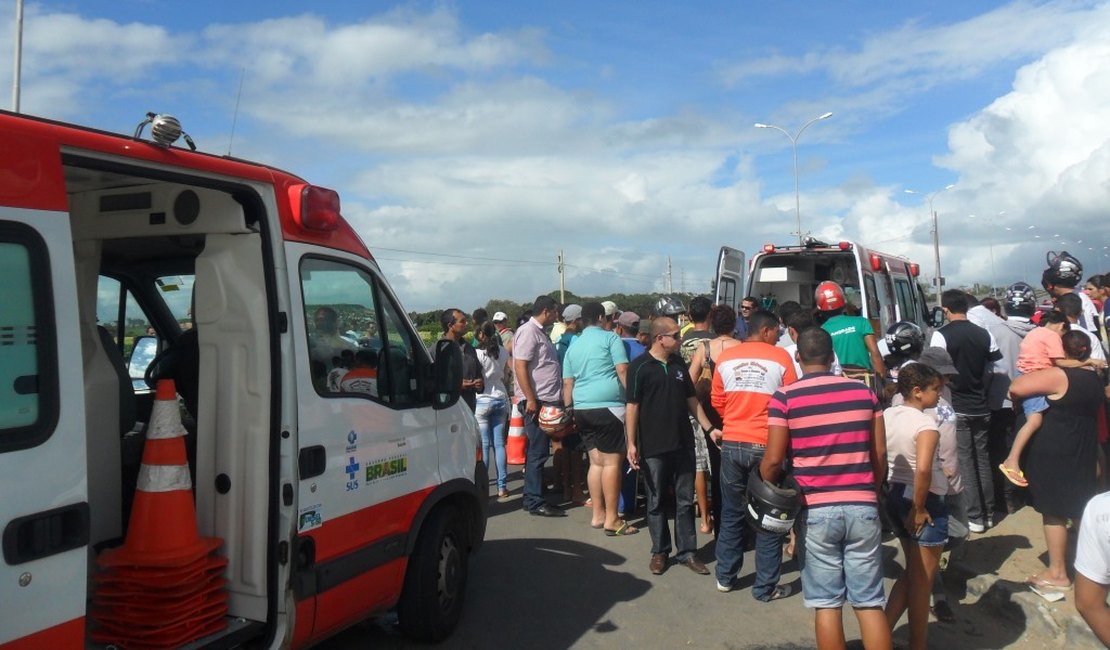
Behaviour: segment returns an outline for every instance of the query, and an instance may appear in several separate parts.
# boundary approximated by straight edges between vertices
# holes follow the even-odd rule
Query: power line
[[[493,262],[513,264],[530,264],[540,266],[558,266],[559,262],[551,262],[536,260],[526,260],[475,256],[421,251],[414,250],[375,246],[370,249],[430,256],[480,261],[485,262]],[[609,274],[621,277],[632,278],[639,278],[654,281],[658,280],[660,276],[624,272],[566,263],[562,265],[567,268],[571,268],[603,274]],[[409,261],[418,262],[422,260],[404,260],[396,258],[377,258],[381,259],[389,259],[395,261]]]

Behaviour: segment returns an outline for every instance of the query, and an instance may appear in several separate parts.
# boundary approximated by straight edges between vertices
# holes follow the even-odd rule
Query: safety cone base
[[[106,550],[96,559],[99,566],[106,567],[156,567],[165,568],[182,567],[200,560],[213,551],[222,546],[223,540],[219,538],[199,538],[195,544],[180,548],[161,551],[146,550],[142,551],[133,550],[125,546],[115,549]]]

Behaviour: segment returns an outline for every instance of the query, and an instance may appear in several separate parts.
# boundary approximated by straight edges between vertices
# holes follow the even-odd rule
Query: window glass
[[[383,399],[400,406],[417,404],[423,402],[422,379],[422,368],[427,359],[421,339],[413,333],[401,311],[383,292],[382,311],[383,317],[382,328],[386,347],[381,356],[387,371],[384,375],[382,390]]]
[[[305,258],[300,266],[312,383],[320,395],[361,394],[378,398],[379,362],[385,346],[379,329],[373,278],[368,272],[346,264],[329,260]]]
[[[908,282],[901,280],[895,280],[896,297],[898,304],[900,318],[906,320],[914,320],[916,315],[913,308],[913,299],[910,286]]]
[[[52,308],[53,299],[48,270],[48,259],[45,243],[30,228],[16,224],[0,224],[0,277],[4,278],[3,298],[0,302],[0,451],[20,449],[36,445],[47,439],[53,431],[57,419],[58,385],[56,342]]]
[[[13,243],[0,243],[0,276],[5,278],[4,308],[0,312],[0,429],[12,429],[33,425],[39,418],[39,401],[37,391],[31,390],[38,375],[38,349],[29,252],[25,246]]]
[[[191,275],[175,275],[156,278],[156,284],[167,307],[183,331],[192,327],[193,322],[192,307],[192,301],[195,276]]]
[[[151,322],[131,291],[124,288],[118,280],[107,276],[100,276],[98,280],[97,301],[97,323],[108,332],[125,362],[131,358],[137,340],[144,336],[153,336],[157,342],[157,334]],[[132,373],[131,379],[136,390],[148,389],[142,376]],[[144,351],[157,351],[157,344],[153,347],[143,347]],[[145,364],[132,364],[132,368],[138,367],[145,368]],[[123,310],[121,314],[121,297]]]
[[[864,285],[867,296],[866,302],[867,312],[866,316],[869,318],[880,318],[880,307],[878,295],[874,277],[869,274],[864,276]]]
[[[730,306],[737,306],[737,294],[736,281],[732,278],[721,277],[720,280],[720,286],[717,291],[720,297],[718,303]]]

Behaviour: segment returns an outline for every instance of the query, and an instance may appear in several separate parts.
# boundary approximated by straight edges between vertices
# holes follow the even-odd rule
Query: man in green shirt
[[[885,376],[887,372],[877,345],[876,336],[869,320],[861,316],[846,315],[843,310],[847,304],[843,291],[839,285],[829,280],[818,285],[815,295],[818,310],[825,313],[826,319],[822,327],[832,338],[834,351],[843,367],[854,366],[870,370],[881,377]]]

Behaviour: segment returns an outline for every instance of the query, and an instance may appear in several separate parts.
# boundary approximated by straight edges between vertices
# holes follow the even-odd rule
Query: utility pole
[[[564,267],[563,252],[561,248],[558,255],[558,267],[560,290],[560,304],[565,304],[565,280]]]
[[[14,57],[13,58],[14,63],[12,93],[12,111],[16,113],[20,113],[20,88],[21,66],[22,33],[23,29],[23,0],[16,0],[15,19]]]
[[[667,262],[666,281],[666,290],[668,294],[673,293],[672,282],[672,271],[671,258],[668,254]]]

